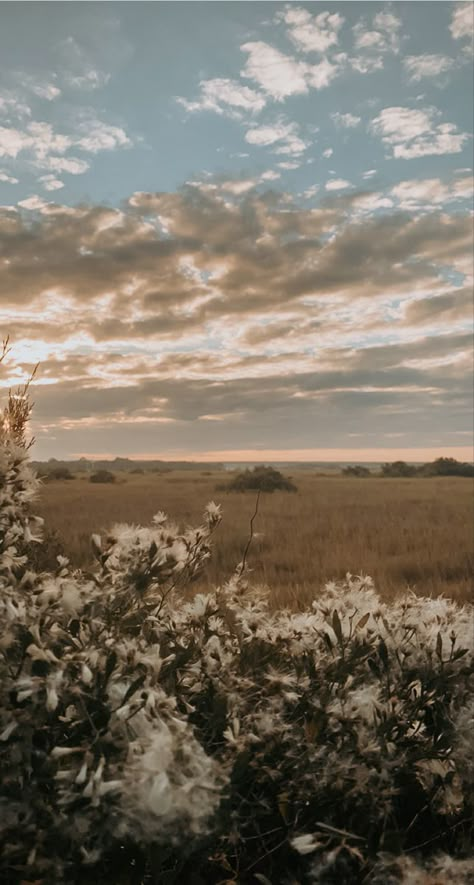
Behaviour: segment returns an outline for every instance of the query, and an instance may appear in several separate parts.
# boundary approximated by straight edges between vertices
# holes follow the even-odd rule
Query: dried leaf
[[[288,816],[288,794],[283,792],[279,794],[278,799],[278,809],[285,823],[288,824],[289,821]]]

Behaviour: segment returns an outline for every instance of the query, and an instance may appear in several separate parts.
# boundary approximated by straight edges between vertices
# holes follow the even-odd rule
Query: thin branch
[[[249,536],[240,567],[239,574],[239,578],[243,575],[246,565],[247,556],[254,536],[253,525],[258,512],[261,490],[259,489],[257,493],[256,503],[254,512],[250,520],[250,531]]]
[[[440,833],[438,833],[434,836],[427,840],[414,846],[404,849],[404,853],[408,853],[416,851],[433,842],[438,840],[444,836],[447,835],[454,830],[467,823],[471,823],[471,818],[466,818],[460,821],[459,821]]]
[[[361,841],[366,841],[364,838],[346,830],[337,828],[320,821],[317,821],[314,827],[324,830],[334,834],[342,836],[346,838],[350,838],[354,840]]]
[[[9,345],[10,336],[8,334],[4,340],[3,340],[1,349],[0,354],[0,363],[2,362],[11,349]]]

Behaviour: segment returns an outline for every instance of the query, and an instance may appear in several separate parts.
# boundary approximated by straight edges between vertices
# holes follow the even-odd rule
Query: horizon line
[[[209,452],[189,452],[140,453],[124,455],[113,453],[72,453],[63,457],[53,456],[45,459],[37,458],[32,460],[48,460],[52,458],[65,461],[69,460],[74,461],[84,458],[91,461],[120,459],[124,458],[134,461],[175,461],[199,463],[220,462],[292,462],[296,463],[321,462],[364,461],[364,463],[401,460],[416,462],[426,462],[435,460],[440,457],[453,457],[458,460],[472,462],[474,458],[473,448],[468,446],[418,447],[376,449],[372,448],[305,449],[221,450]]]

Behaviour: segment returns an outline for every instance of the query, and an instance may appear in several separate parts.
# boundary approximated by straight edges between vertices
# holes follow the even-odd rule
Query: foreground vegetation
[[[472,849],[474,768],[470,746],[474,719],[472,608],[446,599],[424,599],[409,593],[384,604],[369,578],[347,576],[345,582],[328,584],[303,612],[269,611],[264,590],[249,585],[245,558],[218,589],[191,598],[187,590],[210,556],[211,539],[220,522],[220,507],[210,503],[198,528],[181,531],[160,511],[146,528],[117,523],[106,535],[91,537],[96,563],[94,572],[74,570],[61,555],[53,572],[39,572],[31,567],[31,552],[40,541],[41,521],[29,512],[38,487],[25,450],[23,404],[11,400],[0,430],[0,763],[2,774],[0,801],[0,873],[6,885],[33,882],[45,885],[200,883],[347,885],[444,882],[471,883],[474,872]]]
[[[317,588],[332,579],[344,579],[346,571],[370,573],[383,597],[387,599],[408,585],[421,595],[445,594],[457,599],[468,599],[472,589],[474,509],[471,480],[457,477],[414,479],[373,478],[365,483],[356,478],[316,476],[312,471],[302,470],[291,473],[298,493],[275,492],[260,498],[250,559],[253,582],[266,584],[271,588],[270,603],[272,607],[309,605]],[[87,478],[42,485],[37,509],[45,519],[47,542],[41,547],[40,566],[54,566],[56,554],[66,552],[74,566],[88,567],[91,563],[90,528],[105,529],[114,521],[148,523],[158,508],[172,513],[182,524],[195,524],[206,502],[215,496],[222,503],[224,518],[214,539],[213,554],[197,584],[201,591],[221,583],[223,575],[229,575],[241,557],[247,539],[249,520],[255,507],[255,492],[225,494],[215,489],[222,481],[222,472],[205,469],[201,471],[171,471],[167,473],[123,476],[119,474],[112,485],[92,485]]]

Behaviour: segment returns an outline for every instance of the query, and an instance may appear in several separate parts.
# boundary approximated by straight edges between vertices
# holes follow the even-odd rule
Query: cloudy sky
[[[37,458],[116,455],[226,459],[427,459],[442,454],[472,459],[472,146],[473,5],[465,2],[336,3],[184,2],[35,3],[1,2],[0,17],[0,328],[15,344],[0,377],[3,388],[23,380],[39,360],[34,427]]]

